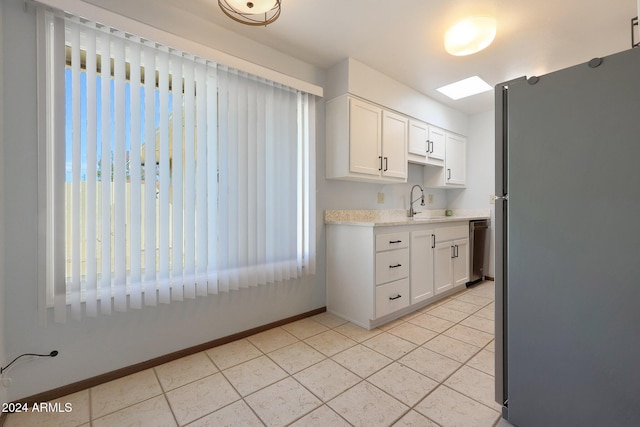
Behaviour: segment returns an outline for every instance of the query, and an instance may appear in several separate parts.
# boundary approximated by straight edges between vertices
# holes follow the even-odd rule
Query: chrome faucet
[[[407,214],[408,217],[412,218],[416,215],[415,214],[420,212],[418,212],[414,211],[413,205],[416,201],[421,200],[421,206],[425,206],[424,194],[424,190],[421,186],[416,184],[412,188],[410,194],[410,207]],[[413,199],[413,192],[416,187],[420,189],[421,193],[421,196],[420,196],[415,199]]]

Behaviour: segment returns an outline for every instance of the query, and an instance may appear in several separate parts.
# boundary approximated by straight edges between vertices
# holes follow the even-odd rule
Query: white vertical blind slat
[[[96,90],[97,69],[96,54],[96,32],[88,28],[85,34],[86,40],[86,86],[87,108],[86,115],[87,119],[86,146],[87,153],[86,205],[85,215],[86,235],[86,249],[85,253],[86,273],[86,301],[85,312],[88,317],[97,317],[97,271],[96,246],[97,242],[95,232],[96,227],[97,203],[96,179],[97,169],[97,123]]]
[[[273,122],[274,112],[274,89],[273,84],[267,83],[265,94],[265,184],[266,194],[265,213],[266,213],[265,224],[266,231],[265,238],[265,255],[266,283],[274,283],[276,280],[276,264],[277,260],[275,256],[276,242],[276,231],[278,227],[277,218],[275,208],[278,205],[276,200],[278,192],[270,192],[269,189],[275,189],[275,184],[276,156],[274,144],[276,123]]]
[[[172,202],[172,265],[171,274],[172,300],[183,301],[183,286],[184,282],[183,271],[183,191],[183,90],[182,78],[183,74],[181,57],[174,55],[171,59],[172,89],[172,125],[173,129],[172,138],[172,161],[171,180]]]
[[[80,180],[81,170],[81,116],[80,59],[80,29],[74,26],[71,30],[71,38],[73,45],[71,63],[71,82],[72,132],[72,180],[71,199],[72,203],[71,212],[71,231],[70,235],[72,240],[71,251],[71,309],[72,317],[77,320],[81,315],[80,281],[81,277],[81,258],[80,254],[81,248],[81,184]]]
[[[219,68],[218,83],[219,109],[218,113],[219,129],[218,163],[219,167],[218,200],[219,211],[218,220],[219,227],[218,228],[218,281],[219,291],[226,292],[230,290],[229,281],[229,253],[227,245],[230,233],[228,226],[229,221],[228,217],[229,213],[229,177],[230,171],[228,159],[228,150],[229,132],[229,82],[228,75],[225,68],[221,66]]]
[[[65,172],[66,156],[65,131],[63,126],[55,126],[66,121],[65,90],[65,69],[66,65],[65,44],[65,27],[64,22],[61,18],[55,17],[49,22],[53,28],[48,28],[49,40],[52,46],[50,70],[52,84],[47,89],[47,99],[52,118],[48,126],[52,133],[48,142],[47,151],[53,160],[48,164],[52,177],[50,181],[52,185],[47,196],[47,205],[51,207],[51,212],[48,223],[48,230],[60,230],[65,228],[65,204],[57,202],[61,197],[64,201],[65,193]],[[47,272],[50,281],[53,281],[54,320],[59,323],[66,322],[67,306],[67,292],[65,268],[66,261],[65,254],[65,237],[62,233],[54,234],[53,238],[49,240],[47,247],[47,257],[48,261]]]
[[[239,184],[237,171],[240,166],[238,163],[238,124],[239,118],[237,113],[239,100],[238,87],[238,72],[234,70],[229,72],[229,79],[228,77],[230,92],[229,99],[228,130],[229,134],[227,154],[228,170],[228,180],[229,190],[227,198],[228,202],[226,209],[228,210],[227,217],[229,231],[230,235],[227,241],[227,246],[229,261],[228,269],[229,279],[229,288],[233,290],[239,290],[239,274],[238,270],[239,264],[239,252],[238,229],[239,225],[238,210]]]
[[[185,279],[184,294],[185,298],[195,298],[195,206],[195,132],[194,128],[195,124],[195,85],[194,66],[193,61],[185,61],[183,65],[185,82],[184,85],[184,102],[185,106],[184,117],[184,188],[185,192],[184,201],[184,269]]]
[[[126,264],[127,252],[125,223],[126,215],[126,139],[125,135],[126,129],[125,88],[126,80],[125,50],[124,41],[120,38],[114,38],[114,114],[114,200],[114,281],[113,285],[114,293],[114,307],[116,311],[126,311],[127,293],[127,277]]]
[[[248,268],[249,264],[249,243],[248,236],[249,222],[248,199],[254,196],[249,192],[248,183],[249,172],[248,153],[249,102],[246,78],[240,74],[237,77],[237,110],[236,135],[235,154],[236,158],[234,172],[237,178],[236,186],[234,191],[236,207],[236,213],[237,223],[235,224],[237,235],[237,259],[236,263],[237,279],[237,288],[247,287],[249,284]]]
[[[303,166],[305,153],[304,148],[304,129],[302,125],[304,120],[304,114],[305,114],[302,94],[297,94],[296,106],[297,106],[297,171],[297,194],[299,202],[296,204],[297,208],[297,234],[300,236],[305,236],[305,225],[304,216],[306,204],[306,198],[305,189],[308,184]],[[305,239],[296,239],[297,247],[296,252],[297,258],[296,263],[298,277],[302,275],[304,264],[304,253]]]
[[[207,99],[206,76],[206,69],[204,64],[198,63],[195,70],[196,94],[196,111],[197,115],[196,120],[196,129],[197,131],[195,156],[196,160],[196,261],[195,271],[196,291],[197,296],[206,296],[208,292],[207,279],[207,264],[208,258],[207,253],[208,247],[207,243],[208,237],[207,210],[207,143]]]
[[[170,162],[169,123],[169,64],[168,49],[164,48],[159,51],[158,58],[159,126],[158,130],[159,142],[159,189],[157,197],[159,202],[159,241],[158,287],[159,302],[167,304],[171,301],[169,275],[170,261]]]
[[[258,186],[259,180],[257,170],[258,170],[257,151],[257,117],[258,87],[257,82],[255,78],[250,78],[247,83],[247,153],[247,167],[246,171],[247,181],[247,197],[245,198],[247,214],[247,218],[246,235],[248,248],[247,265],[249,266],[248,277],[248,285],[255,286],[258,284],[258,250],[257,246],[258,230]]]
[[[145,256],[144,269],[144,304],[153,306],[157,305],[156,284],[157,279],[156,260],[156,199],[157,195],[156,184],[156,162],[155,155],[156,151],[155,120],[155,70],[156,66],[155,49],[147,43],[143,52],[145,109],[144,120],[145,134],[144,151],[144,189],[145,193],[144,210],[144,222],[145,226],[144,233],[144,252]]]
[[[101,231],[101,281],[99,295],[101,313],[111,314],[111,288],[112,280],[111,257],[111,208],[112,204],[111,197],[111,170],[112,166],[111,153],[111,131],[110,127],[111,117],[110,59],[111,57],[110,38],[107,33],[102,32],[100,36],[101,54],[101,131],[101,149],[100,172],[102,199],[101,204],[101,219],[100,223]]]
[[[266,214],[267,192],[266,171],[267,170],[266,141],[266,99],[267,85],[261,82],[258,86],[256,98],[256,178],[258,183],[256,189],[256,213],[260,213],[256,219],[256,264],[258,267],[256,280],[258,284],[267,284],[267,275],[266,266],[268,265],[267,254],[267,218]]]
[[[138,309],[142,307],[142,271],[141,220],[142,216],[141,203],[141,183],[142,179],[141,170],[142,131],[141,126],[141,50],[138,42],[131,42],[129,46],[130,58],[130,106],[131,116],[130,161],[130,213],[129,217],[130,249],[131,256],[130,261],[130,307]]]
[[[218,162],[217,149],[218,143],[217,136],[218,130],[217,121],[218,111],[217,84],[215,74],[215,70],[212,65],[208,66],[206,79],[207,97],[207,200],[207,220],[208,224],[207,243],[208,247],[207,252],[208,257],[207,262],[207,288],[209,293],[218,293],[218,280],[217,249],[218,245],[217,236],[217,226],[218,221],[217,210],[218,194],[217,190],[218,186]]]
[[[316,209],[314,193],[316,187],[315,180],[315,163],[314,159],[315,149],[315,97],[307,94],[303,94],[304,124],[302,125],[303,131],[303,143],[305,150],[305,156],[304,161],[306,177],[305,194],[305,233],[303,237],[305,244],[304,256],[305,258],[305,265],[308,267],[307,274],[316,274],[316,255],[315,251],[316,237],[316,231],[315,227],[316,219]]]

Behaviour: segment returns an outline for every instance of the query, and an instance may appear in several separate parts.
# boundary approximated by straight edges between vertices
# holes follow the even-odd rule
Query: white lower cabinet
[[[453,249],[450,242],[442,242],[440,243],[436,243],[434,251],[434,280],[435,294],[439,294],[453,288]]]
[[[409,281],[408,277],[387,284],[376,286],[376,317],[379,318],[409,306],[410,302]]]
[[[453,265],[452,270],[454,287],[465,285],[469,280],[469,238],[454,241],[453,243],[455,248],[455,255],[453,259]]]
[[[327,310],[369,330],[448,295],[437,295],[465,284],[468,279],[468,237],[457,239],[464,229],[468,235],[468,222],[457,222],[458,226],[448,227],[444,224],[430,225],[430,224],[382,227],[341,224],[327,224]]]
[[[469,281],[469,250],[468,225],[466,226],[460,226],[444,228],[435,233],[434,264],[434,286],[436,295],[459,286],[464,285]]]
[[[428,300],[435,295],[434,290],[433,260],[434,242],[433,229],[426,230],[412,231],[411,236],[411,303],[413,304]]]

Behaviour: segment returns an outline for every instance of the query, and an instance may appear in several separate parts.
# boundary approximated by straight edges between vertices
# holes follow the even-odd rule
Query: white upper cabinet
[[[382,110],[378,107],[354,99],[350,100],[349,117],[349,157],[350,161],[349,168],[349,172],[361,174],[366,176],[379,177],[381,169],[381,155],[380,150],[382,138],[381,130],[382,116]]]
[[[466,183],[466,138],[450,133],[446,133],[446,155],[445,166],[447,174],[445,184],[448,185],[457,185],[464,186]]]
[[[413,163],[440,166],[444,166],[445,152],[445,130],[414,119],[409,119],[409,139],[408,160]]]
[[[383,110],[382,137],[382,156],[383,160],[382,175],[386,177],[397,178],[406,181],[407,177],[407,152],[408,130],[408,118],[392,112]]]
[[[386,110],[379,106],[350,96],[345,95],[327,102],[326,111],[327,150],[326,169],[326,177],[330,178],[361,181],[386,182],[406,182],[407,174],[408,119],[404,116]]]
[[[460,168],[460,158],[451,162],[451,179],[445,180],[449,173],[445,170],[447,159],[447,134],[464,133],[468,125],[468,116],[447,107],[368,66],[352,58],[346,58],[328,69],[325,89],[326,109],[326,151],[325,178],[367,182],[394,183],[407,182],[408,162],[424,165],[426,187],[453,188],[464,187],[465,175],[464,166]],[[456,152],[456,148],[451,148],[450,152]],[[405,149],[400,152],[401,145]]]
[[[430,145],[428,157],[429,159],[427,163],[433,163],[437,165],[442,165],[442,163],[437,163],[437,161],[444,161],[446,152],[445,133],[443,129],[433,126],[429,126],[429,143]]]
[[[418,163],[426,163],[426,159],[429,151],[429,125],[420,121],[414,120],[413,119],[409,121],[409,144],[408,146],[409,160]]]
[[[467,141],[465,137],[445,131],[444,134],[445,152],[444,161],[444,167],[424,167],[424,179],[425,187],[434,188],[464,188],[466,184],[466,145]]]

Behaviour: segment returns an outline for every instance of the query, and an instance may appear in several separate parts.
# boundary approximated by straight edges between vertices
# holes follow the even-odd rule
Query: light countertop
[[[407,210],[329,210],[325,211],[325,224],[337,224],[346,225],[369,226],[374,227],[381,226],[415,225],[422,224],[467,221],[481,219],[490,219],[491,214],[489,209],[471,210],[467,209],[453,210],[453,216],[445,216],[445,210],[426,210],[422,211],[413,218],[407,217]]]

